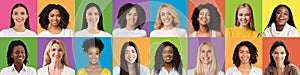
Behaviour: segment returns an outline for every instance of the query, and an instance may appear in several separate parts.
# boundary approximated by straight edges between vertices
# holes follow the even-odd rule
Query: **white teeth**
[[[21,56],[19,59],[23,59]]]
[[[166,57],[167,60],[170,60],[170,57]]]

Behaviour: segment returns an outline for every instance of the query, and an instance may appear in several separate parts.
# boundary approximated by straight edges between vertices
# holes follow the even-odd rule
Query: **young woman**
[[[161,5],[157,13],[156,17],[156,21],[154,25],[154,30],[150,34],[151,37],[187,37],[187,33],[186,30],[182,29],[183,28],[178,28],[178,26],[180,22],[178,19],[178,14],[171,4],[165,4]]]
[[[294,23],[292,12],[290,8],[288,6],[284,5],[278,5],[273,11],[273,12],[267,27],[266,28],[264,32],[264,36],[267,37],[299,37],[299,34]]]
[[[30,30],[29,15],[28,11],[25,5],[24,5],[20,3],[15,5],[14,6],[12,10],[11,9],[11,14],[10,18],[11,16],[10,28],[2,30],[0,33],[0,38],[1,36],[4,37],[32,37],[36,36],[36,33]]]
[[[38,36],[41,37],[70,37],[74,36],[74,31],[68,28],[67,27],[69,23],[69,14],[65,8],[58,4],[48,4],[42,11],[39,15],[39,23],[42,28],[45,29],[44,31],[40,32]]]
[[[93,3],[89,3],[86,7],[83,15],[82,28],[82,30],[76,32],[75,35],[76,36],[89,36],[106,37],[110,37],[112,36],[108,33],[104,31],[103,24],[103,18],[102,13],[100,8],[97,4]]]
[[[236,11],[235,26],[230,28],[227,28],[225,31],[225,35],[226,33],[225,37],[261,37],[261,34],[260,33],[255,31],[254,23],[254,19],[253,12],[251,7],[248,3],[244,3],[239,5]]]

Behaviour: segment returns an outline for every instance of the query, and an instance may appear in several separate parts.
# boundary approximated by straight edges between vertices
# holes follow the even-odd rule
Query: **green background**
[[[5,38],[7,37],[4,37],[0,38],[0,54],[1,52],[0,59],[0,69],[4,68],[8,66],[7,61],[6,54],[8,50],[8,47],[11,41],[18,40],[20,40],[26,45],[28,53],[28,57],[27,61],[28,61],[26,66],[32,67],[36,69],[37,69],[37,64],[38,60],[37,53],[37,38],[30,37],[24,38],[26,37],[15,38],[17,37],[11,37]]]
[[[225,12],[226,17],[225,15],[225,19],[226,23],[225,21],[226,26],[224,27],[228,28],[233,27],[235,23],[235,14],[239,4],[246,3],[248,3],[252,8],[254,20],[255,31],[260,32],[262,35],[262,1],[260,0],[226,0],[225,5],[226,9]]]
[[[81,31],[82,25],[83,15],[85,8],[88,3],[95,3],[100,7],[103,17],[103,27],[106,33],[107,32],[111,34],[112,34],[112,0],[76,0],[75,3],[76,3],[75,6],[75,12],[76,16],[75,23],[75,32],[79,31],[80,29]]]
[[[181,54],[181,58],[183,65],[183,67],[187,75],[187,68],[188,62],[187,64],[188,59],[187,61],[188,57],[187,54],[188,50],[187,45],[187,38],[170,37],[159,37],[157,38],[150,38],[150,72],[152,72],[155,61],[154,62],[155,58],[155,54],[158,47],[162,42],[168,41],[174,44],[178,49],[180,56]]]

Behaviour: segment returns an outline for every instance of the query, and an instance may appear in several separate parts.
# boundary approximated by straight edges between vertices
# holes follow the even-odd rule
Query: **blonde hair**
[[[61,60],[61,63],[66,66],[68,66],[68,60],[67,56],[66,49],[62,41],[54,39],[52,40],[47,44],[44,54],[44,59],[43,66],[49,65],[51,63],[51,59],[49,53],[51,49],[54,44],[57,44],[61,47],[64,54]]]
[[[235,25],[238,26],[240,25],[238,18],[238,15],[237,17],[239,9],[246,8],[248,9],[250,13],[249,12],[250,16],[250,20],[247,26],[252,30],[255,31],[254,23],[254,19],[253,12],[251,6],[247,3],[243,3],[239,5],[236,11],[236,15],[234,16],[236,16],[235,21]]]
[[[178,27],[178,26],[180,22],[178,19],[178,14],[174,8],[171,4],[165,4],[161,5],[157,13],[156,17],[156,21],[154,25],[154,29],[157,29],[155,30],[160,29],[163,27],[163,24],[161,20],[161,16],[160,15],[163,7],[165,7],[169,9],[170,10],[170,14],[171,14],[173,18],[173,22],[172,23],[174,27]]]
[[[216,51],[214,47],[211,42],[210,42],[204,41],[206,42],[202,42],[199,47],[198,50],[197,63],[194,74],[197,75],[203,75],[204,71],[204,68],[200,59],[201,48],[205,45],[206,45],[210,46],[211,50],[212,59],[210,65],[209,63],[209,68],[208,72],[209,71],[208,73],[212,73],[209,75],[217,75],[220,70],[220,69],[217,59],[216,55]]]

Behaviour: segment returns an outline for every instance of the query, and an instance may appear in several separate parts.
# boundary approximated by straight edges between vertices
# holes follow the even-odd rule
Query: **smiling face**
[[[13,52],[12,52],[11,56],[13,59],[15,64],[16,63],[23,63],[26,57],[25,50],[23,46],[19,45],[18,45],[13,48]]]
[[[24,25],[26,21],[26,20],[28,17],[28,13],[26,13],[26,9],[23,7],[19,7],[21,6],[18,7],[14,9],[13,10],[12,17],[15,24],[16,25]]]
[[[165,63],[171,63],[174,57],[174,51],[172,47],[171,46],[167,46],[163,48],[162,56]]]
[[[210,46],[208,45],[203,45],[200,50],[201,51],[200,54],[200,61],[204,64],[210,64],[212,60],[212,50]]]
[[[92,64],[98,64],[98,61],[100,57],[100,50],[98,48],[94,47],[89,47],[86,53],[86,54],[88,57],[89,62]]]
[[[56,61],[60,62],[62,58],[64,53],[61,46],[59,44],[55,43],[56,44],[53,44],[51,49],[50,50],[49,55],[52,62],[56,62]]]
[[[50,23],[50,25],[57,26],[59,25],[61,20],[60,11],[57,9],[52,9],[54,10],[50,11],[48,18],[48,19]]]
[[[275,60],[276,64],[284,64],[284,59],[285,61],[286,54],[285,50],[283,46],[278,46],[278,48],[277,46],[272,54],[273,59]]]
[[[137,54],[134,47],[132,46],[127,46],[125,50],[125,59],[127,63],[131,63],[131,64],[135,62],[137,58]]]
[[[126,18],[127,24],[125,25],[136,26],[137,18],[138,20],[138,15],[137,11],[135,7],[131,8],[128,12],[127,14],[126,12]]]
[[[239,50],[239,55],[238,53],[239,57],[239,58],[241,62],[239,63],[246,64],[251,63],[249,61],[251,56],[250,53],[249,48],[246,46],[241,46]]]
[[[100,15],[96,7],[94,6],[89,8],[88,8],[86,12],[86,19],[88,24],[91,25],[96,25],[97,27],[97,23],[98,25]]]
[[[208,24],[210,21],[210,12],[207,8],[203,8],[205,9],[200,10],[198,19],[197,20],[199,21],[200,25],[208,25]]]
[[[277,11],[276,12],[275,20],[276,22],[275,21],[276,25],[285,25],[285,24],[289,19],[289,12],[287,8],[285,7],[279,7]]]
[[[245,8],[241,8],[238,10],[238,14],[236,15],[238,18],[238,22],[241,24],[238,26],[242,27],[240,26],[244,27],[248,27],[247,26],[250,21],[250,13],[251,15],[249,8],[243,7]]]
[[[173,17],[169,8],[165,7],[164,6],[161,10],[160,14],[160,18],[164,26],[165,25],[172,25],[173,19]]]

